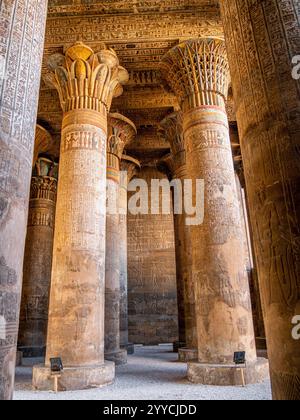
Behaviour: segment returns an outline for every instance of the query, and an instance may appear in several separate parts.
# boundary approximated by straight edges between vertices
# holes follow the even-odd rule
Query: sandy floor
[[[160,346],[158,347],[138,347],[134,356],[129,356],[128,364],[117,368],[117,376],[114,384],[105,388],[82,391],[60,393],[56,395],[51,392],[33,392],[31,386],[32,368],[26,366],[17,368],[15,400],[119,400],[149,400],[153,399],[164,400],[265,400],[271,399],[270,381],[260,384],[243,387],[215,387],[190,384],[185,378],[186,374],[186,365],[176,362],[177,355],[171,352],[171,346]]]

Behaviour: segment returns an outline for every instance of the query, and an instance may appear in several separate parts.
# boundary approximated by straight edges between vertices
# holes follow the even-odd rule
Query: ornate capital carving
[[[59,94],[61,106],[64,112],[68,112],[74,110],[90,110],[99,112],[103,114],[109,112],[113,98],[120,96],[123,92],[122,85],[126,83],[129,77],[127,71],[119,65],[119,61],[116,54],[112,49],[108,49],[104,46],[100,52],[95,52],[83,43],[79,42],[67,49],[65,55],[57,54],[50,57],[48,61],[48,66],[51,71],[47,76],[47,80],[55,86]]]
[[[43,158],[39,158],[36,163],[33,172],[31,183],[30,200],[42,199],[51,201],[55,202],[56,200],[57,185],[58,173],[58,164],[50,160]]]
[[[36,126],[35,139],[34,152],[33,161],[33,165],[34,167],[37,161],[38,157],[39,153],[47,153],[51,148],[53,143],[52,138],[50,134],[46,129],[41,126],[37,124]]]
[[[219,106],[225,109],[225,102],[227,97],[230,80],[229,66],[226,51],[225,43],[219,39],[214,39],[204,38],[184,42],[170,50],[163,58],[161,66],[163,74],[167,81],[174,91],[181,103],[183,111],[206,105]]]
[[[116,113],[110,113],[108,119],[108,126],[107,149],[107,179],[114,181],[119,183],[120,179],[119,180],[120,163],[125,146],[133,140],[137,133],[136,127],[132,121],[120,114]]]
[[[171,149],[171,154],[167,155],[161,160],[160,164],[168,170],[169,176],[173,177],[181,178],[185,175],[186,169],[186,156],[184,139],[183,124],[183,115],[181,111],[179,111],[170,115],[163,120],[160,125],[164,138],[170,143]]]
[[[163,120],[160,124],[163,134],[165,138],[170,144],[172,153],[175,157],[179,153],[185,150],[183,130],[182,112],[177,112],[170,115]]]
[[[125,146],[133,140],[137,134],[137,130],[133,122],[127,118],[120,114],[116,113],[110,113],[108,119],[108,129],[107,152],[116,156],[121,160],[122,156]]]
[[[48,200],[54,202],[56,201],[57,184],[57,180],[55,178],[47,177],[32,177],[31,186],[30,200],[41,199]]]

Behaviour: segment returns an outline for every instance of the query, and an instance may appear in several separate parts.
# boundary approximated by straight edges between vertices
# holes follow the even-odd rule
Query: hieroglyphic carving
[[[127,359],[127,355],[126,350],[120,348],[120,322],[121,288],[121,257],[122,259],[120,242],[123,238],[119,238],[120,229],[119,203],[121,190],[123,192],[123,186],[119,186],[120,178],[120,164],[125,146],[133,140],[137,133],[136,128],[132,121],[120,114],[116,113],[110,113],[108,119],[107,158],[107,180],[108,184],[107,197],[110,201],[111,197],[116,200],[116,208],[106,216],[106,267],[105,290],[105,356],[107,360],[113,361],[117,364],[125,363]],[[121,250],[124,251],[124,245]]]
[[[159,72],[155,70],[131,70],[129,73],[129,81],[127,85],[127,87],[137,86],[154,85],[161,85],[162,83],[160,72]]]
[[[159,13],[164,12],[194,11],[198,8],[204,9],[206,12],[218,10],[218,2],[214,0],[210,1],[206,0],[153,0],[149,1],[133,0],[127,2],[120,0],[116,0],[88,1],[87,4],[78,3],[76,0],[71,2],[66,0],[50,0],[49,3],[48,13],[52,16],[56,16],[64,14],[79,14],[100,13],[104,15],[107,14],[127,14],[132,13],[136,14],[140,13],[151,12]]]
[[[300,399],[300,350],[299,343],[291,338],[291,317],[300,310],[300,269],[299,246],[300,241],[299,162],[300,118],[299,110],[300,82],[291,77],[291,58],[300,52],[299,2],[292,0],[271,0],[267,2],[233,0],[221,2],[236,107],[252,226],[265,321],[273,389],[273,396],[277,399]]]
[[[0,208],[0,315],[7,321],[6,338],[0,342],[0,399],[10,399],[13,393],[15,358],[18,324],[18,320],[23,258],[26,230],[29,191],[32,166],[32,158],[34,143],[34,133],[36,121],[37,105],[47,6],[47,1],[33,0],[0,1],[0,57],[5,66],[5,71],[0,80]],[[6,283],[8,273],[11,280],[10,284]]]
[[[85,42],[105,42],[112,43],[118,40],[124,42],[124,40],[136,41],[148,39],[155,40],[170,40],[187,39],[199,36],[222,36],[223,30],[218,10],[208,13],[200,10],[193,13],[180,12],[176,15],[167,13],[161,14],[158,19],[156,14],[133,15],[124,19],[119,16],[105,16],[101,15],[73,17],[49,18],[47,22],[46,37],[46,42],[47,46],[63,45],[66,43],[73,43],[80,39]]]
[[[191,269],[192,265],[192,251],[191,232],[190,227],[186,225],[186,215],[184,214],[174,214],[174,225],[175,241],[176,263],[177,289],[177,295],[179,326],[179,337],[180,347],[184,346],[190,350],[197,350],[197,333],[195,307],[195,286],[194,288]],[[163,158],[162,160],[169,170],[170,174],[170,179],[178,179],[182,181],[188,177],[188,171],[186,165],[186,154],[183,127],[183,116],[181,111],[170,115],[161,122],[162,134],[170,144],[172,153]]]
[[[126,176],[121,177],[119,201],[119,233],[120,255],[120,341],[121,347],[125,347],[130,353],[128,329],[128,265],[127,232],[127,190],[128,184],[131,180],[140,170],[140,162],[137,160],[127,155],[122,155],[121,168],[120,166],[121,171],[126,172]],[[131,347],[131,353],[132,351],[132,345]]]
[[[106,196],[106,180],[107,118],[113,97],[120,95],[123,91],[122,84],[128,80],[128,73],[120,64],[115,52],[101,44],[100,51],[96,53],[89,47],[79,42],[66,50],[65,56],[52,55],[48,64],[52,72],[51,78],[59,93],[63,116],[59,182],[56,213],[51,292],[49,305],[52,316],[49,318],[46,363],[47,372],[50,358],[60,353],[66,366],[72,366],[68,373],[71,375],[83,369],[85,373],[79,375],[80,379],[75,384],[69,381],[69,387],[81,389],[110,382],[115,369],[110,365],[105,367],[109,375],[103,375],[104,361],[104,319]],[[34,379],[35,386],[44,388],[44,379],[37,372]],[[62,330],[61,325],[66,322],[69,328]],[[88,374],[90,368],[95,368],[92,377]]]
[[[23,272],[23,281],[18,346],[24,357],[37,357],[44,356],[45,352],[49,297],[52,263],[53,242],[54,228],[56,195],[57,189],[58,165],[49,159],[43,158],[39,158],[36,163],[31,183],[30,199],[26,241]]]
[[[173,342],[178,339],[176,289],[176,275],[175,262],[173,217],[169,215],[135,215],[128,214],[128,281],[129,325],[129,340],[136,343],[151,344],[156,344],[164,342]],[[143,167],[138,177],[146,180],[150,187],[151,179],[166,179],[165,175],[157,170],[154,162],[154,167]]]
[[[155,109],[164,107],[167,108],[172,108],[178,109],[179,107],[178,101],[174,94],[167,92],[166,93],[163,89],[149,88],[148,89],[138,90],[134,92],[126,91],[124,97],[114,100],[113,108],[119,108],[132,110],[141,109]]]

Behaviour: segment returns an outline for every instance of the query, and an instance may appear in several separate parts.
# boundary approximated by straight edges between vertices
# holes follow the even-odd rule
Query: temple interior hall
[[[0,400],[171,400],[300,400],[300,2],[293,0],[0,0]]]

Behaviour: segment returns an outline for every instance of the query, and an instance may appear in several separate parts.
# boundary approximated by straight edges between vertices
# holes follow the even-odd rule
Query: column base
[[[117,365],[122,365],[127,363],[127,350],[125,349],[121,349],[119,350],[114,352],[106,353],[105,351],[105,360],[113,362]]]
[[[18,350],[22,352],[23,356],[23,358],[36,358],[45,357],[46,351],[46,347],[44,346],[38,346],[36,347],[19,347]]]
[[[193,383],[205,385],[226,386],[242,386],[242,376],[240,368],[235,365],[207,364],[192,362],[188,364],[188,380]],[[262,382],[269,377],[269,365],[268,360],[259,357],[256,362],[247,365],[244,369],[245,385]]]
[[[198,359],[198,351],[197,349],[181,348],[180,348],[178,352],[178,357],[180,362],[186,363],[188,362],[197,361]]]
[[[125,345],[121,345],[121,349],[126,350],[128,355],[133,355],[135,352],[135,348],[133,343],[128,343]]]
[[[176,353],[180,350],[178,349],[180,349],[186,346],[186,343],[184,342],[179,341],[175,341],[173,344],[173,352]]]
[[[94,388],[100,388],[111,384],[114,382],[115,374],[115,365],[111,362],[105,362],[103,365],[95,366],[69,367],[71,368],[66,367],[58,379],[58,391],[69,391],[82,390]],[[44,391],[54,390],[54,380],[51,374],[50,368],[43,365],[33,366],[33,387],[35,390]]]

